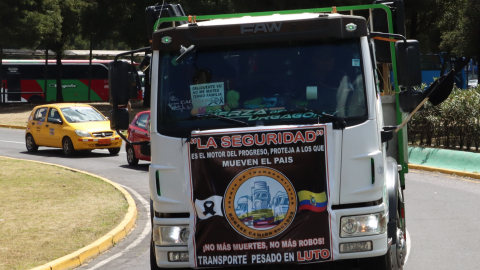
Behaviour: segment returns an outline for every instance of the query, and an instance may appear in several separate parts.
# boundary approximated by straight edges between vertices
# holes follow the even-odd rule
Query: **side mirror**
[[[409,100],[408,95],[408,91],[401,91],[399,94],[399,100],[400,110],[404,113],[410,113],[422,102],[424,98],[423,96],[423,92],[419,90],[410,90],[411,92],[411,97]]]
[[[50,122],[53,124],[61,124],[59,125],[63,124],[63,121],[60,119],[54,119]]]
[[[122,105],[126,105],[130,98],[137,98],[137,89],[138,75],[136,71],[134,66],[129,62],[125,60],[119,60],[117,61],[113,61],[109,63],[109,100],[111,105],[115,104]]]
[[[129,113],[127,108],[119,108],[115,109],[110,110],[110,128],[113,130],[117,130],[115,129],[122,130],[127,130],[129,126]]]
[[[393,140],[393,136],[394,130],[398,127],[396,126],[384,126],[382,131],[381,132],[381,141],[382,143],[390,141],[392,138]]]
[[[151,148],[150,143],[149,143],[145,145],[141,145],[140,148],[140,153],[143,155],[147,156],[151,156]]]
[[[395,48],[397,59],[397,68],[398,82],[399,86],[407,87],[421,85],[422,81],[420,59],[420,51],[419,42],[416,40],[408,40],[406,41],[400,40],[395,43]]]

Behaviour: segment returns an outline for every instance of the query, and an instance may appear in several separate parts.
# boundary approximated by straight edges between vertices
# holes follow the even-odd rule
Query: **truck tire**
[[[156,262],[155,249],[153,239],[153,231],[151,234],[150,257],[150,269],[153,270],[160,270],[163,268],[158,267]]]
[[[397,211],[397,235],[396,244],[392,244],[391,248],[392,252],[392,256],[391,260],[392,264],[392,269],[396,269],[403,270],[403,268],[405,261],[407,248],[406,235],[399,221],[400,219],[399,213]],[[396,268],[393,267],[395,266]]]
[[[153,239],[153,231],[151,236],[150,255],[150,269],[153,270],[191,270],[191,268],[162,268],[158,267],[156,261],[154,244]]]
[[[397,218],[396,229],[397,232],[395,244],[392,244],[385,255],[377,257],[368,258],[360,259],[360,269],[365,270],[403,270],[406,254],[406,243],[403,230],[400,221],[400,216],[398,210],[396,213]]]

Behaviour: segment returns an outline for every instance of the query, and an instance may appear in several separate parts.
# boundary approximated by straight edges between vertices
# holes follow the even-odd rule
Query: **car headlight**
[[[155,225],[153,233],[153,237],[156,245],[187,245],[189,236],[189,230],[188,226],[161,226]]]
[[[385,233],[387,224],[386,215],[382,212],[380,213],[371,214],[367,215],[351,216],[341,218],[341,230],[340,237],[350,237],[380,234]]]
[[[81,137],[91,137],[91,134],[88,132],[80,130],[75,130],[76,135],[80,136]]]

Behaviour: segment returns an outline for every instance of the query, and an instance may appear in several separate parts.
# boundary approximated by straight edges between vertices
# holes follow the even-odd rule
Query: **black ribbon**
[[[206,201],[205,203],[204,201],[203,207],[204,205],[204,210],[206,210],[202,213],[206,216],[208,214],[216,215],[215,214],[216,212],[214,210],[214,202],[212,201]],[[209,204],[211,205],[208,205]]]

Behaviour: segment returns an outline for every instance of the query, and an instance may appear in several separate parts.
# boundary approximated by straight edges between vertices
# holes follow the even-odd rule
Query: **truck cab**
[[[406,70],[413,70],[411,63],[418,49],[402,36],[393,34],[390,6],[378,4],[341,8],[351,14],[339,14],[336,8],[205,17],[186,17],[173,12],[179,18],[164,18],[156,22],[152,38],[150,72],[151,83],[150,182],[152,217],[151,268],[204,268],[238,266],[266,266],[272,264],[300,264],[352,260],[365,269],[402,269],[406,254],[406,231],[403,198],[404,175],[407,171],[405,158],[406,134],[401,132],[393,134],[392,124],[396,127],[406,116],[398,108],[417,106],[411,101],[410,85],[417,83]],[[403,72],[396,81],[390,97],[384,99],[378,80],[375,37],[381,35],[391,50],[390,68],[397,77],[397,64]],[[379,9],[387,13],[390,32],[383,35],[373,32],[373,27],[364,17],[353,15],[353,11]],[[408,95],[399,95],[401,87],[407,89]],[[406,103],[399,96],[409,96]],[[115,125],[121,122],[113,115]],[[113,109],[117,115],[126,113]],[[398,47],[392,42],[404,42]]]
[[[298,264],[313,252],[324,251],[324,256],[312,257],[312,261],[327,261],[385,256],[392,245],[386,229],[391,216],[397,221],[397,211],[389,213],[387,191],[390,182],[400,193],[397,162],[393,159],[387,159],[386,146],[381,137],[384,124],[380,94],[376,81],[374,55],[370,54],[373,41],[369,37],[365,18],[359,16],[319,13],[245,17],[192,23],[156,31],[153,35],[152,88],[152,115],[159,116],[152,123],[151,139],[153,148],[160,146],[161,151],[152,151],[151,175],[159,171],[160,178],[152,177],[151,185],[160,185],[161,197],[157,192],[159,187],[151,189],[154,213],[153,224],[154,235],[170,224],[181,224],[190,230],[191,235],[184,245],[171,250],[160,241],[154,241],[156,263],[160,267],[197,267],[228,266],[228,262],[212,262],[213,257],[243,253],[220,250],[216,247],[220,243],[212,232],[224,232],[224,237],[233,237],[229,245],[262,241],[267,246],[274,242],[269,236],[248,239],[248,233],[260,233],[270,228],[287,227],[284,231],[292,242],[297,241],[297,248],[286,248],[282,251],[292,251]],[[224,183],[236,180],[230,171],[241,174],[250,168],[273,168],[290,181],[296,192],[287,203],[296,203],[294,212],[285,211],[293,221],[285,224],[275,224],[270,192],[266,182],[253,182],[249,194],[253,199],[251,232],[246,233],[227,220],[229,213],[195,222],[196,213],[206,209],[192,208],[191,201],[204,200],[213,196],[223,197],[225,210],[228,190]],[[300,209],[299,189],[304,189],[314,194],[325,192],[329,207],[323,212]],[[304,234],[289,230],[302,216],[322,225],[313,233]],[[170,261],[168,254],[177,250],[189,253],[187,262]],[[323,244],[299,248],[300,240],[311,238],[323,239]],[[323,134],[321,143],[306,143],[307,131]],[[246,264],[256,264],[251,257],[259,251],[246,251]],[[161,218],[170,213],[183,213],[185,218]],[[313,224],[298,221],[305,230],[313,229]],[[215,251],[203,251],[209,243],[215,244]],[[265,153],[247,156],[252,151]],[[180,110],[176,103],[187,104]],[[220,177],[223,181],[216,181],[210,177]],[[276,189],[287,194],[289,189]],[[271,233],[277,238],[282,234]]]

